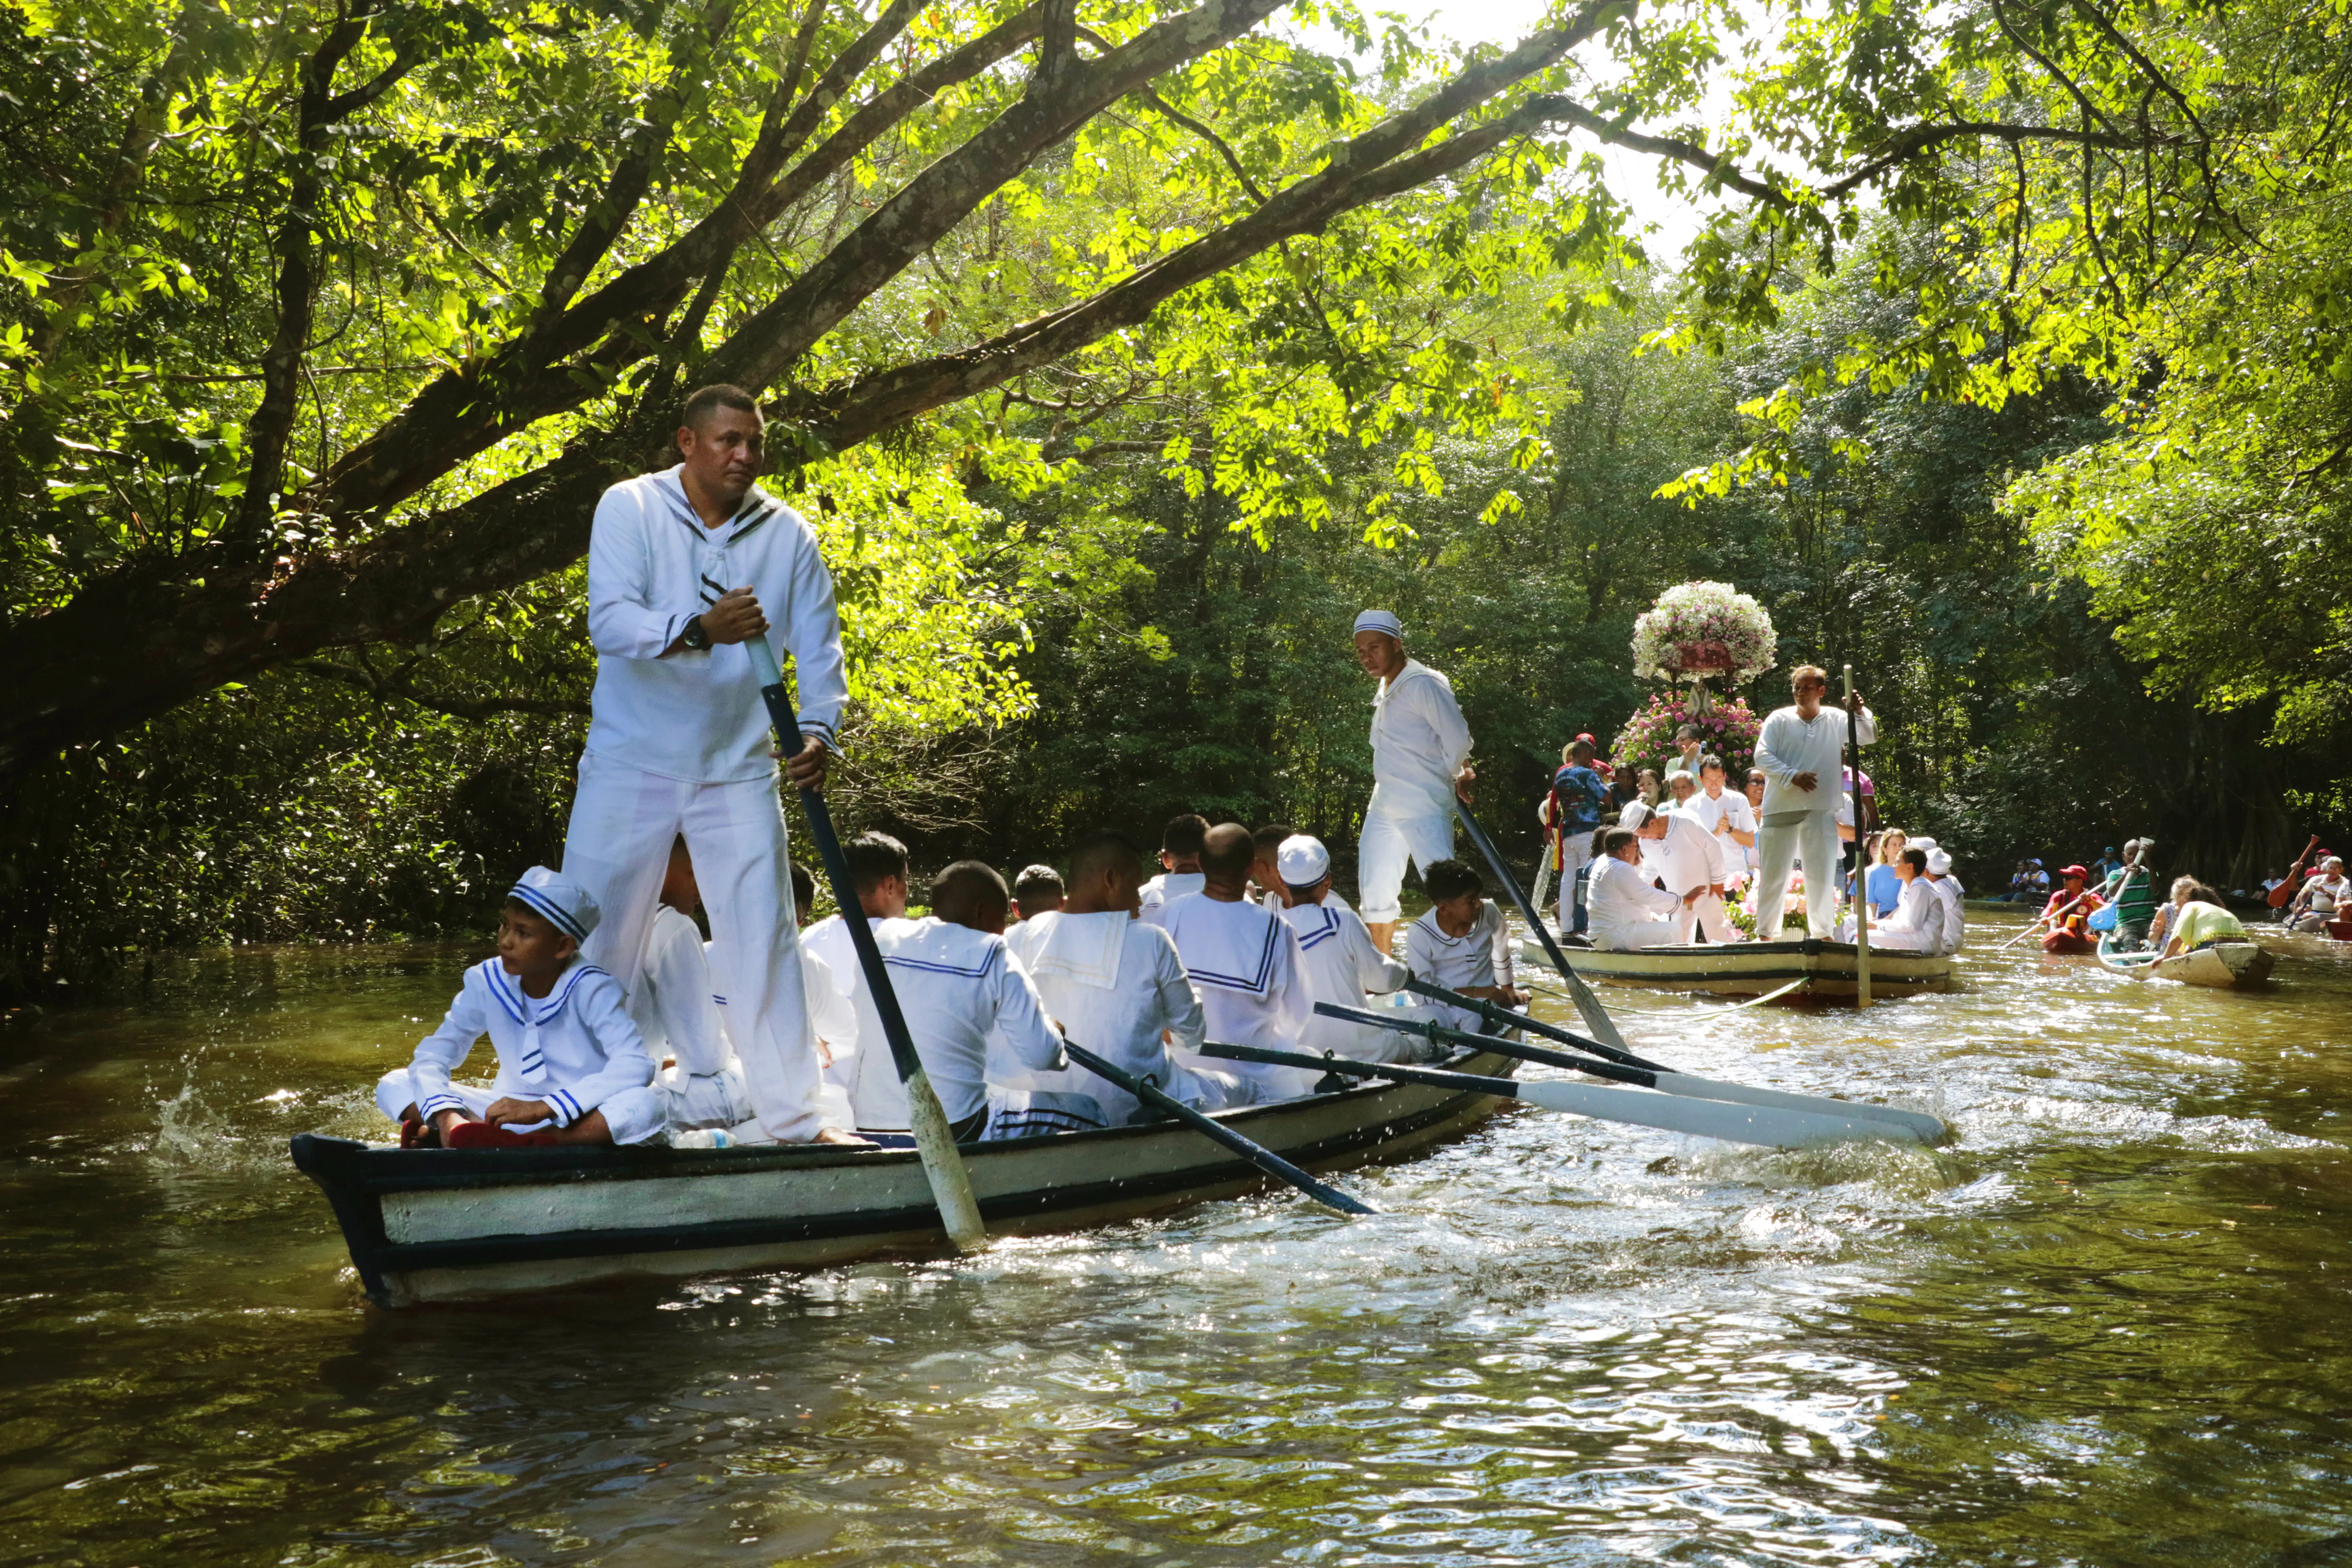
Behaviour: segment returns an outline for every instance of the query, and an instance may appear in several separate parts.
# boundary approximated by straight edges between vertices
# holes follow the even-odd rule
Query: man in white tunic
[[[1633,829],[1616,827],[1604,830],[1590,882],[1591,937],[1593,946],[1600,951],[1629,952],[1671,944],[1678,941],[1679,915],[1685,907],[1682,900],[1656,886],[1640,863],[1640,839]]]
[[[1817,666],[1801,665],[1790,674],[1795,704],[1776,710],[1764,721],[1755,752],[1756,765],[1767,779],[1759,827],[1759,884],[1754,895],[1757,938],[1765,941],[1779,940],[1792,864],[1801,860],[1807,879],[1806,923],[1812,937],[1826,940],[1832,935],[1838,906],[1835,896],[1841,844],[1838,816],[1845,796],[1839,787],[1849,724],[1844,710],[1823,706],[1828,688],[1826,673]],[[1874,720],[1865,705],[1853,731],[1859,745],[1875,743]]]
[[[1205,882],[1201,893],[1169,904],[1162,921],[1202,1003],[1207,1039],[1213,1043],[1290,1051],[1299,1049],[1312,1003],[1296,933],[1279,916],[1245,897],[1255,846],[1245,826],[1229,822],[1210,829],[1201,859]],[[1234,1061],[1223,1065],[1256,1087],[1261,1102],[1310,1093],[1319,1075],[1301,1068]]]
[[[1388,953],[1402,913],[1402,892],[1409,858],[1426,876],[1429,866],[1452,855],[1455,794],[1475,776],[1467,764],[1473,740],[1445,677],[1404,655],[1402,625],[1388,610],[1366,610],[1355,621],[1355,652],[1363,668],[1378,679],[1370,733],[1375,784],[1360,835],[1358,869],[1360,911],[1376,948]]]
[[[689,853],[682,837],[675,842],[648,940],[638,987],[629,999],[629,1012],[656,1068],[654,1088],[662,1098],[670,1129],[733,1128],[755,1116],[738,1059],[722,1022],[723,994],[711,976],[702,935],[692,916],[701,902]]]
[[[1946,955],[1956,954],[1963,945],[1965,937],[1964,887],[1951,872],[1952,861],[1950,855],[1931,839],[1921,839],[1916,847],[1926,848],[1927,880],[1943,904],[1942,941],[1937,951]]]
[[[1362,921],[1332,893],[1328,847],[1313,836],[1295,835],[1285,839],[1276,852],[1276,872],[1288,899],[1281,916],[1297,935],[1312,1001],[1362,1009],[1370,1005],[1368,993],[1384,995],[1397,992],[1412,976],[1411,969],[1375,948]],[[1303,1049],[1328,1051],[1367,1061],[1416,1061],[1430,1056],[1427,1041],[1407,1034],[1317,1014],[1311,1016],[1301,1037]],[[1399,1016],[1426,1016],[1416,1008]]]
[[[851,1124],[887,1129],[906,1127],[910,1121],[904,1089],[856,954],[853,936],[840,914],[810,924],[802,937],[806,950],[824,963],[835,984],[848,999],[854,1018],[851,1033],[858,1047],[852,1053],[836,1053],[824,1068],[824,1079],[851,1107]],[[908,857],[904,845],[889,835],[868,831],[848,843],[844,851],[861,913],[870,925],[904,916],[908,908]]]
[[[1132,842],[1114,833],[1099,833],[1081,842],[1072,852],[1064,904],[1059,910],[1026,919],[1006,932],[1012,952],[1035,984],[1047,1015],[1070,1040],[1140,1079],[1152,1078],[1163,1092],[1195,1110],[1211,1110],[1255,1102],[1255,1089],[1233,1073],[1211,1068],[1195,1057],[1205,1037],[1202,1008],[1167,932],[1139,919],[1140,855]],[[1026,1088],[1088,1094],[1098,1102],[1109,1126],[1126,1125],[1142,1107],[1128,1091],[1075,1064],[1064,1069],[1026,1073]]]
[[[1944,951],[1945,903],[1926,877],[1927,852],[1916,847],[1906,848],[1893,865],[1904,885],[1894,915],[1869,933],[1873,947],[1932,954]]]
[[[788,857],[768,719],[745,640],[761,636],[793,662],[803,742],[786,765],[795,784],[820,788],[847,693],[832,580],[809,524],[752,483],[762,463],[763,426],[755,401],[740,388],[713,385],[689,396],[676,440],[683,460],[676,468],[614,484],[599,501],[590,542],[588,626],[599,658],[592,717],[567,836],[564,869],[608,911],[585,956],[610,971],[628,993],[636,990],[671,843],[683,834],[698,870],[716,952],[733,989],[739,1054],[761,1131],[774,1141],[847,1141],[822,1119],[819,1058],[811,1031],[787,876]]]
[[[1725,913],[1722,898],[1729,880],[1729,862],[1720,841],[1686,813],[1675,811],[1651,812],[1635,801],[1621,811],[1620,826],[1633,828],[1641,841],[1643,868],[1683,901],[1676,921],[1676,942],[1688,943],[1702,928],[1710,942],[1732,942],[1742,939]]]
[[[1139,890],[1140,918],[1151,924],[1160,925],[1165,907],[1178,899],[1197,894],[1205,881],[1201,871],[1201,852],[1210,825],[1198,814],[1184,814],[1171,819],[1164,827],[1160,859],[1163,870],[1145,882]]]
[[[1756,821],[1745,794],[1727,788],[1727,777],[1722,759],[1711,755],[1702,759],[1700,776],[1703,785],[1680,810],[1690,817],[1714,836],[1724,852],[1729,885],[1735,886],[1748,875],[1747,853],[1755,841]]]

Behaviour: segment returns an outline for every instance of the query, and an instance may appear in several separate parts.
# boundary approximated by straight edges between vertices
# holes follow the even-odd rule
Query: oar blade
[[[1907,1130],[1895,1124],[1858,1118],[1659,1094],[1649,1090],[1616,1089],[1550,1080],[1519,1084],[1517,1098],[1543,1108],[1604,1120],[1772,1148],[1801,1149],[1854,1140],[1918,1142]]]
[[[1922,1142],[1937,1143],[1950,1136],[1948,1125],[1932,1115],[1896,1108],[1759,1088],[1670,1073],[1656,1074],[1654,1088],[1662,1092],[1683,1098],[1747,1105],[1874,1122],[1900,1129]]]

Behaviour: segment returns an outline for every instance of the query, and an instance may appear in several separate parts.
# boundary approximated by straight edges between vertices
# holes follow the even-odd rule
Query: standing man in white
[[[677,436],[678,466],[614,484],[598,502],[589,552],[589,629],[599,658],[591,722],[567,837],[563,873],[590,890],[608,916],[593,933],[588,956],[635,993],[672,844],[682,834],[693,860],[721,972],[728,975],[734,1038],[760,1131],[774,1141],[856,1142],[822,1119],[819,1061],[804,993],[769,720],[744,641],[761,636],[793,658],[803,742],[785,763],[794,785],[821,788],[847,692],[832,579],[808,523],[753,484],[763,462],[763,422],[754,397],[735,386],[709,385],[687,398]]]
[[[1806,877],[1806,923],[1811,937],[1828,941],[1833,934],[1838,902],[1834,895],[1841,849],[1838,814],[1846,798],[1840,786],[1849,720],[1843,709],[1823,706],[1828,686],[1826,672],[1818,666],[1800,665],[1790,673],[1795,704],[1775,710],[1764,721],[1755,752],[1755,766],[1767,777],[1758,831],[1759,884],[1755,895],[1756,940],[1779,941],[1792,862],[1801,859]],[[1874,716],[1863,705],[1853,730],[1859,745],[1875,743]]]
[[[1378,952],[1388,955],[1402,915],[1402,889],[1409,858],[1425,876],[1430,866],[1452,857],[1454,795],[1475,777],[1467,763],[1473,741],[1446,677],[1405,656],[1402,623],[1391,610],[1362,611],[1355,622],[1354,641],[1359,663],[1378,680],[1370,732],[1375,784],[1360,839],[1359,868],[1360,911]]]

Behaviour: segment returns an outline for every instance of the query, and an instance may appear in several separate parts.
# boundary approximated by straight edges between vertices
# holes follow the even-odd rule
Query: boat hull
[[[1571,969],[1590,982],[1640,988],[1755,996],[1802,981],[1786,1000],[1838,1004],[1853,1002],[1857,989],[1858,957],[1855,944],[1810,940],[1794,942],[1678,945],[1627,952],[1576,948],[1566,952]],[[1879,1000],[1954,989],[1953,959],[1944,956],[1874,950],[1870,958],[1873,997]]]
[[[2102,962],[2111,969],[2146,978],[2159,978],[2217,988],[2250,988],[2266,982],[2275,964],[2275,955],[2253,942],[2229,942],[2165,959],[2134,961],[2101,953]]]
[[[951,1251],[914,1152],[779,1144],[715,1150],[635,1148],[407,1151],[306,1133],[292,1140],[293,1161],[326,1192],[367,1295],[383,1307],[481,1300],[633,1279],[662,1279],[829,1265],[862,1256]],[[1001,1236],[1076,1229],[1265,1188],[1271,1181],[1244,1161],[1176,1122],[968,1145],[962,1150],[989,1231]],[[1220,1113],[1217,1118],[1303,1167],[1324,1171],[1407,1156],[1471,1129],[1501,1103],[1489,1096],[1392,1083]],[[1507,1076],[1513,1063],[1484,1053],[1463,1059],[1464,1070]]]

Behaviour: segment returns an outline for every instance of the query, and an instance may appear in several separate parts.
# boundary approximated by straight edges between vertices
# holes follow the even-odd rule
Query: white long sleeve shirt
[[[1311,1001],[1360,1008],[1367,1006],[1368,994],[1387,994],[1399,990],[1412,974],[1408,966],[1379,952],[1361,918],[1330,894],[1320,904],[1296,904],[1280,912],[1297,938]],[[1312,1014],[1302,1034],[1302,1048],[1311,1051],[1328,1050],[1364,1060],[1401,1060],[1414,1043],[1412,1037],[1347,1020]]]
[[[557,1125],[568,1127],[619,1092],[648,1086],[655,1071],[636,1027],[627,1016],[620,985],[608,973],[574,957],[545,998],[530,999],[496,957],[470,967],[441,1025],[418,1044],[412,1064],[418,1115],[428,1121],[441,1110],[467,1109],[450,1089],[450,1079],[483,1035],[488,1035],[498,1058],[497,1095],[542,1100],[553,1110]]]
[[[1926,877],[1916,877],[1905,884],[1893,916],[1870,932],[1873,944],[1889,949],[1931,953],[1942,952],[1945,937],[1945,901]]]
[[[1964,889],[1958,879],[1948,875],[1927,879],[1943,904],[1943,925],[1938,952],[1948,955],[1958,953],[1963,944],[1965,930]]]
[[[675,1058],[679,1070],[690,1076],[718,1073],[727,1067],[731,1051],[722,1026],[719,987],[713,982],[703,940],[691,917],[665,904],[657,909],[649,931],[640,984],[629,1000],[629,1013],[645,1043],[649,1058],[658,1064],[665,1056]]]
[[[1204,1037],[1204,1012],[1167,932],[1119,910],[1077,914],[1055,910],[1023,921],[1005,934],[1014,957],[1032,980],[1049,1017],[1061,1025],[1069,1040],[1140,1078],[1150,1074],[1171,1094],[1187,1068],[1173,1060],[1162,1031],[1172,1037],[1175,1051],[1197,1052]],[[1032,1071],[1023,1087],[1090,1094],[1101,1104],[1110,1126],[1121,1125],[1139,1107],[1135,1096],[1074,1064],[1060,1071]]]
[[[1841,784],[1848,723],[1844,710],[1824,704],[1811,721],[1804,720],[1793,705],[1775,710],[1764,721],[1755,751],[1755,766],[1768,777],[1760,816],[1766,820],[1788,813],[1836,812],[1846,798]],[[1853,731],[1860,745],[1875,743],[1874,716],[1864,706]],[[1791,780],[1802,772],[1816,774],[1816,786],[1809,792],[1797,789]]]
[[[1455,779],[1472,750],[1472,737],[1446,677],[1410,658],[1401,672],[1381,683],[1374,698],[1370,735],[1375,786],[1369,811],[1399,818],[1415,818],[1452,810]]]
[[[1165,909],[1163,924],[1202,1002],[1206,1037],[1210,1042],[1296,1051],[1313,1007],[1297,938],[1288,923],[1255,903],[1213,899],[1204,893],[1175,900]],[[1318,1074],[1272,1065],[1211,1059],[1202,1065],[1249,1079],[1259,1086],[1263,1099],[1286,1098],[1310,1092]]]
[[[1658,817],[1666,825],[1665,837],[1660,839],[1640,839],[1644,872],[1663,882],[1668,890],[1681,896],[1696,889],[1730,882],[1729,859],[1725,851],[1726,840],[1720,839],[1689,816],[1679,812]]]
[[[596,509],[589,552],[589,630],[599,658],[586,750],[647,773],[697,783],[736,783],[773,775],[769,721],[749,654],[740,644],[664,655],[692,617],[730,589],[751,586],[770,623],[770,645],[791,658],[801,729],[833,746],[847,697],[833,580],[807,521],[754,486],[729,525],[707,530],[684,493],[680,467],[624,481],[606,489]]]
[[[1434,909],[1425,912],[1409,926],[1406,936],[1406,962],[1413,976],[1460,993],[1477,986],[1510,986],[1514,977],[1507,923],[1496,904],[1486,900],[1469,931],[1459,938],[1447,934],[1439,925]],[[1451,1027],[1477,1030],[1482,1026],[1477,1015],[1442,1004],[1430,1005],[1438,1021]]]
[[[1166,907],[1177,900],[1200,893],[1205,885],[1205,874],[1196,872],[1164,872],[1148,880],[1139,890],[1140,919],[1155,926],[1161,926]]]
[[[1661,918],[1673,916],[1680,907],[1680,898],[1654,885],[1648,871],[1609,855],[1595,860],[1588,887],[1589,921],[1595,946],[1606,946],[1609,934],[1622,929],[1637,929]]]
[[[874,921],[874,933],[916,1050],[950,1121],[962,1121],[985,1108],[990,1037],[993,1031],[1012,1058],[1029,1069],[1059,1069],[1069,1064],[1029,977],[1012,958],[1004,938],[930,918]],[[866,1065],[851,1095],[859,1127],[904,1131],[909,1125],[904,1091],[885,1047],[858,1054]],[[885,1037],[869,993],[860,988],[859,1032],[879,1041]]]
[[[1704,790],[1696,792],[1677,812],[1702,826],[1724,848],[1727,862],[1744,864],[1744,847],[1724,829],[1754,834],[1757,822],[1745,795],[1727,788],[1720,795],[1711,796]]]

